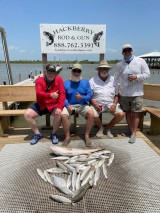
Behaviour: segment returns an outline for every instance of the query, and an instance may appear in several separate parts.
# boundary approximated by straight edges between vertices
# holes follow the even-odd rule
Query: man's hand
[[[98,104],[95,104],[94,107],[96,110],[97,111],[102,112],[102,106]]]
[[[77,92],[76,98],[77,100],[81,100],[82,98],[82,96]]]
[[[128,80],[131,81],[136,80],[137,79],[137,75],[131,74],[133,75],[128,76]]]
[[[111,112],[115,112],[116,108],[116,104],[112,104],[109,110]]]
[[[50,94],[50,98],[51,97],[54,99],[58,98],[59,94],[58,93],[59,91],[57,89],[57,91]]]
[[[55,115],[61,115],[62,110],[58,108],[55,110]]]
[[[69,106],[67,107],[69,108],[67,108],[70,114],[72,112],[73,108],[71,105]]]

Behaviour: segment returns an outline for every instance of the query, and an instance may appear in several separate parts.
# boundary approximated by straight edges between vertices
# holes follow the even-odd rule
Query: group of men
[[[97,68],[97,75],[93,77],[90,81],[82,78],[82,66],[78,63],[73,65],[70,79],[64,82],[61,76],[57,75],[56,68],[50,64],[46,65],[44,76],[38,78],[35,85],[36,91],[37,102],[27,109],[24,115],[25,119],[33,131],[34,132],[34,136],[30,144],[33,145],[37,143],[43,136],[39,131],[35,118],[48,113],[54,117],[53,126],[50,138],[53,144],[57,144],[59,141],[56,133],[62,122],[65,135],[64,145],[67,146],[70,141],[70,116],[75,113],[81,114],[86,120],[85,136],[84,140],[87,147],[91,146],[90,133],[92,127],[95,122],[99,129],[96,135],[98,137],[103,137],[105,132],[109,138],[113,138],[111,130],[114,126],[122,120],[125,114],[128,127],[129,143],[133,143],[136,142],[136,133],[139,121],[139,112],[141,111],[143,103],[143,81],[150,76],[150,72],[146,62],[142,59],[134,56],[132,47],[129,43],[122,46],[122,51],[123,59],[118,63],[114,76],[109,75],[109,71],[112,67],[108,65],[106,60],[101,61]],[[104,128],[99,116],[102,112],[109,112],[113,115],[113,119],[109,123],[105,129]]]

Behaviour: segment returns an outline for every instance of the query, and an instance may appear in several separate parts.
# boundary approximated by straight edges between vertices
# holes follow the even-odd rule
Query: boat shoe
[[[55,133],[51,133],[50,139],[51,139],[52,144],[58,144],[59,142],[59,141],[56,134]]]
[[[42,137],[43,139],[43,135],[41,134],[34,134],[34,136],[30,143],[32,145],[36,145],[34,144],[38,143],[38,142]]]
[[[132,144],[136,142],[136,136],[134,136],[132,135],[129,140],[129,141],[127,142]]]

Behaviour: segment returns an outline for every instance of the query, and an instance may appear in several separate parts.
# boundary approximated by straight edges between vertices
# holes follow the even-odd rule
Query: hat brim
[[[100,66],[99,66],[95,69],[98,70],[100,68],[106,68],[111,69],[113,67],[111,66],[102,65]]]

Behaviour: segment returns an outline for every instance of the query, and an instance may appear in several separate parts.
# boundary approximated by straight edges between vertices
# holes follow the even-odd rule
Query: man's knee
[[[94,117],[94,111],[92,109],[87,111],[86,115],[87,119],[89,117]]]
[[[125,114],[122,110],[121,112],[115,114],[115,117],[119,118],[123,118]]]

